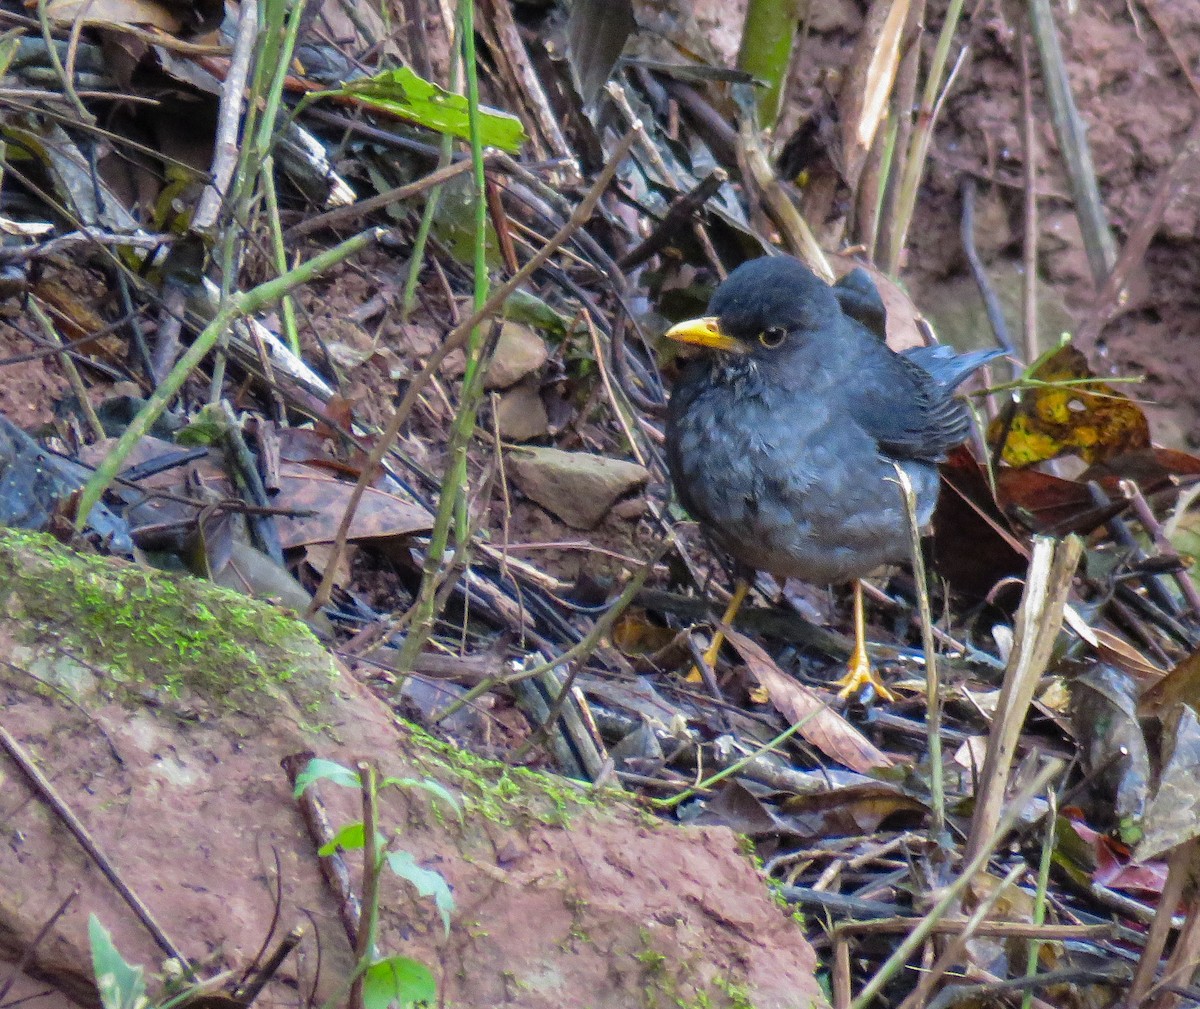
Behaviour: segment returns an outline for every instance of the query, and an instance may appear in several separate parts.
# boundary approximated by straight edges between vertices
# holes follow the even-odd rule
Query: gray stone
[[[505,461],[510,479],[523,493],[569,525],[579,529],[590,529],[600,522],[618,498],[645,484],[649,478],[649,472],[638,464],[580,452],[569,452],[552,448],[531,447],[511,450]]]
[[[528,441],[547,435],[549,431],[549,418],[539,391],[539,382],[536,376],[530,376],[500,395],[496,405],[496,419],[501,438],[507,441],[518,442]]]
[[[499,338],[485,377],[485,388],[489,390],[506,389],[542,367],[549,358],[549,351],[544,340],[529,328],[519,323],[507,321],[502,324]]]

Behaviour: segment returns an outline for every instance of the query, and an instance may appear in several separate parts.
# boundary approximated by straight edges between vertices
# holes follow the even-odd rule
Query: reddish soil
[[[1189,0],[1165,0],[1135,7],[1117,1],[1082,5],[1071,15],[1056,9],[1073,94],[1085,123],[1102,199],[1119,248],[1147,211],[1159,182],[1178,154],[1200,110],[1200,80],[1188,70],[1200,64],[1200,28]],[[909,278],[915,292],[966,271],[958,236],[959,216],[957,190],[963,166],[993,181],[993,194],[1003,211],[994,234],[979,236],[979,247],[993,269],[1019,264],[1023,214],[1020,79],[1012,27],[995,16],[978,17],[972,32],[972,51],[946,104],[917,225],[912,232]],[[1200,440],[1200,355],[1193,353],[1200,273],[1200,168],[1194,168],[1157,229],[1123,314],[1084,349],[1099,373],[1145,377],[1137,396],[1148,401],[1156,441],[1172,447],[1195,448]],[[1053,287],[1077,322],[1088,317],[1097,295],[1067,195],[1069,189],[1041,90],[1036,81],[1038,163],[1039,219],[1039,261],[1043,281]]]

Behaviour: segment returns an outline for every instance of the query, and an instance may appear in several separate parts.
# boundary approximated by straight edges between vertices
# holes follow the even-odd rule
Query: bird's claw
[[[876,675],[863,648],[856,647],[848,662],[846,674],[832,683],[839,688],[838,697],[844,700],[864,694],[868,689],[874,692],[882,701],[895,701],[895,696]]]

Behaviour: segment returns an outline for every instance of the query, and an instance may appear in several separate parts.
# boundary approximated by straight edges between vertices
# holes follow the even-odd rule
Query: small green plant
[[[89,917],[88,930],[93,962],[94,975],[103,1009],[142,1009],[149,1004],[143,974],[143,967],[133,966],[126,962],[112,943],[111,935],[93,913]]]
[[[174,960],[168,961],[168,965],[176,965],[174,973],[165,969],[163,991],[157,1000],[152,1001],[147,994],[143,967],[129,964],[116,949],[109,932],[94,914],[90,914],[88,925],[89,943],[92,956],[94,977],[103,1009],[171,1009],[200,996],[219,990],[229,977],[226,973],[205,981],[196,980],[190,973],[185,977]]]
[[[462,822],[462,810],[456,798],[441,784],[429,778],[387,777],[378,780],[374,768],[363,762],[356,771],[332,761],[313,757],[297,777],[295,788],[296,797],[318,780],[361,790],[363,801],[363,819],[343,825],[318,853],[324,857],[338,850],[364,850],[362,913],[356,947],[357,965],[345,984],[326,1004],[326,1009],[337,1006],[348,991],[353,1009],[386,1009],[394,1003],[402,1009],[437,998],[436,980],[426,964],[404,956],[380,956],[376,942],[379,906],[379,881],[385,867],[414,886],[421,897],[432,897],[448,936],[454,903],[448,884],[440,873],[419,866],[408,851],[391,849],[387,838],[377,829],[379,796],[388,788],[421,789],[448,805]],[[366,837],[374,839],[368,852]]]

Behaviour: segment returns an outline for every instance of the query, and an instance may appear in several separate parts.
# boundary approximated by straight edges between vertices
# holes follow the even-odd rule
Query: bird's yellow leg
[[[839,697],[845,699],[857,694],[865,687],[869,685],[882,700],[891,701],[895,699],[894,695],[876,676],[868,658],[865,645],[865,621],[861,580],[854,581],[854,616],[855,646],[849,660],[847,673],[840,679],[833,681],[833,685],[841,688],[838,693]]]
[[[749,580],[744,579],[738,579],[728,605],[721,619],[721,625],[714,633],[711,644],[704,654],[704,661],[710,668],[714,667],[718,655],[725,638],[724,632],[721,628],[732,624],[748,593],[750,586]],[[694,665],[686,678],[687,682],[700,682],[702,678],[701,671]]]

